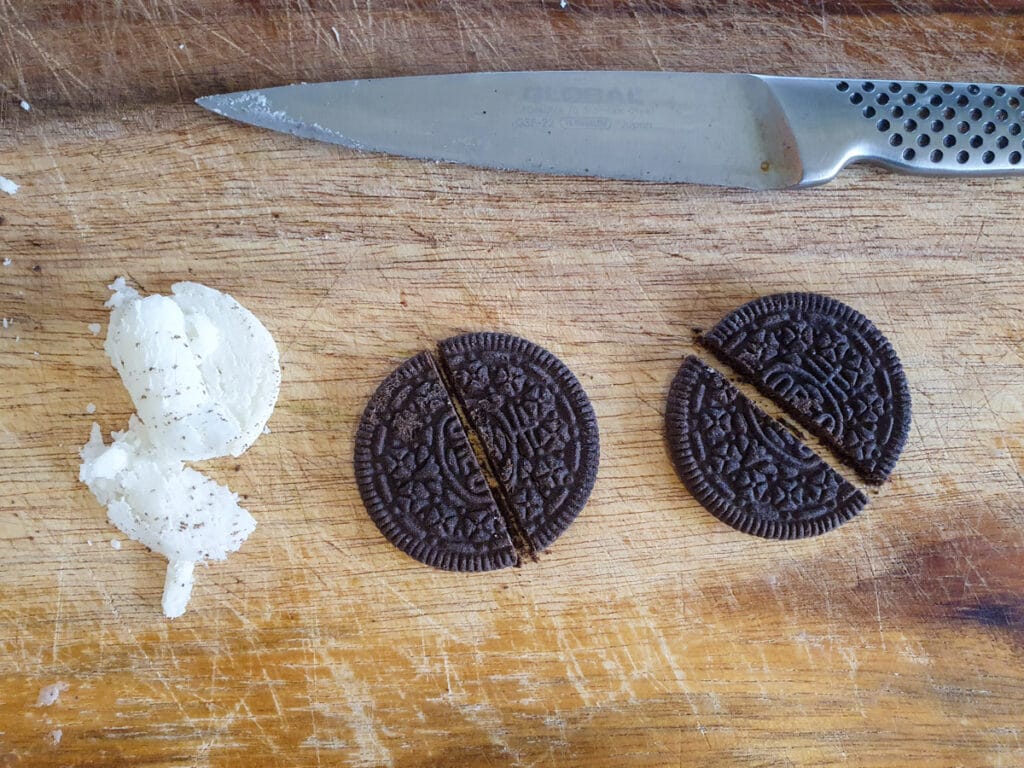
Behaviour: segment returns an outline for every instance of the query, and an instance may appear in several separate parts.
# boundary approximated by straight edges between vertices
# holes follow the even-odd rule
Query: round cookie
[[[722,521],[743,532],[771,539],[796,539],[827,532],[855,516],[867,502],[866,497],[834,471],[789,432],[752,403],[718,373],[693,356],[685,359],[671,385],[666,414],[666,434],[672,459],[681,480],[700,503]]]

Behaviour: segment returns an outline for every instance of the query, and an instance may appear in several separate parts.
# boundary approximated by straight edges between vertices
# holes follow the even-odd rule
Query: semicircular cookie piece
[[[671,385],[666,414],[666,434],[672,459],[680,479],[703,506],[722,521],[742,532],[772,539],[796,539],[824,533],[854,517],[867,502],[867,498],[716,372],[693,356],[684,361]]]
[[[569,527],[587,502],[596,479],[599,460],[599,435],[595,413],[579,381],[564,363],[548,351],[527,340],[504,333],[471,333],[447,339],[439,345],[442,362],[450,376],[454,396],[463,406],[471,429],[479,436],[489,464],[501,490],[507,508],[533,552],[543,551]]]
[[[903,369],[891,344],[866,317],[850,307],[829,297],[808,293],[786,293],[759,298],[730,313],[702,338],[702,343],[725,362],[750,379],[766,395],[772,398],[801,424],[835,450],[838,456],[871,483],[882,484],[894,468],[909,433],[911,414],[910,392]]]
[[[489,571],[513,565],[519,561],[505,524],[430,354],[422,352],[404,363],[385,379],[372,397],[364,413],[355,440],[355,474],[360,493],[371,518],[390,543],[421,562],[441,569],[459,571]]]

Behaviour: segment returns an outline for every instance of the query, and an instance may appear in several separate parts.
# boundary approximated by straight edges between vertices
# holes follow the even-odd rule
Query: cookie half
[[[478,435],[507,510],[520,534],[535,553],[545,549],[567,529],[586,503],[596,480],[599,460],[599,432],[592,405],[575,375],[555,355],[527,340],[503,333],[472,333],[444,340],[438,348],[455,397],[463,407],[470,428]]]
[[[700,503],[722,521],[742,532],[772,539],[797,539],[827,532],[857,515],[867,502],[866,496],[847,482],[788,431],[762,411],[718,373],[693,356],[683,362],[671,386],[666,411],[666,434],[673,463],[681,480]]]
[[[391,543],[420,562],[438,568],[457,571],[489,571],[517,564],[518,557],[503,518],[431,356],[422,352],[404,363],[385,379],[372,397],[364,413],[356,436],[355,471],[359,491],[372,520]]]
[[[891,344],[865,316],[848,306],[829,297],[808,293],[788,293],[768,296],[752,301],[729,314],[700,340],[723,361],[745,376],[807,429],[831,447],[839,457],[867,481],[878,485],[884,482],[896,464],[910,431],[911,403],[908,384],[900,362]]]

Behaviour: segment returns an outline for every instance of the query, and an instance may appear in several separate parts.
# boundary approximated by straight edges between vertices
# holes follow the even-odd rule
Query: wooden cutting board
[[[369,156],[231,124],[191,105],[197,95],[305,80],[494,69],[633,68],[1024,82],[1024,17],[1017,2],[586,2],[418,2],[2,0],[0,17],[0,173],[22,186],[0,200],[0,295],[0,527],[0,766],[220,766],[224,765],[507,766],[1011,766],[1024,764],[1024,271],[1021,266],[1023,180],[914,180],[858,167],[816,191],[771,193],[524,176]],[[693,334],[747,299],[786,289],[826,292],[868,314],[889,337],[905,363],[914,400],[914,428],[895,475],[858,519],[819,539],[775,544],[736,533],[707,514],[676,480],[661,437],[665,394],[682,356],[694,351]],[[552,349],[579,375],[599,415],[603,461],[592,499],[576,523],[536,564],[486,575],[454,575],[425,568],[388,546],[363,511],[352,476],[353,431],[370,392],[399,361],[460,330],[510,330]],[[164,561],[118,533],[77,477],[78,451],[95,419],[106,431],[124,428],[132,407],[89,324],[106,324],[106,285],[121,274],[151,293],[190,278],[229,292],[263,319],[280,344],[285,378],[270,432],[242,457],[201,467],[244,496],[259,528],[230,560],[201,569],[188,614],[172,623],[159,613]],[[69,687],[51,707],[34,707],[40,688],[61,681]]]

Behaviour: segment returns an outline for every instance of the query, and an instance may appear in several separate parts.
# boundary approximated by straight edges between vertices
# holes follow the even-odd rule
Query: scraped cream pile
[[[93,424],[91,438],[81,451],[80,479],[107,508],[110,521],[128,536],[169,559],[162,603],[165,615],[173,618],[183,614],[192,590],[194,563],[208,559],[220,560],[239,548],[257,524],[233,492],[189,467],[184,462],[243,454],[262,433],[276,403],[281,379],[278,352],[274,340],[262,323],[230,296],[200,284],[185,282],[172,285],[172,296],[153,295],[143,298],[120,278],[110,286],[114,293],[106,305],[112,308],[105,349],[139,412],[131,417],[127,431],[112,433],[113,442],[106,446],[98,424]]]

